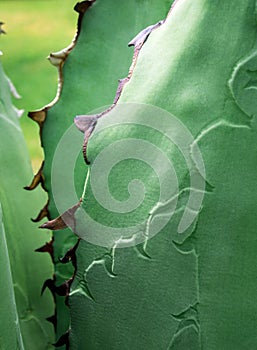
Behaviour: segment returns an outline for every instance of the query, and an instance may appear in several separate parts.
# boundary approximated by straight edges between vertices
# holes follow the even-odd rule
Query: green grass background
[[[69,45],[76,33],[77,13],[73,10],[76,0],[7,0],[0,0],[0,21],[5,23],[3,28],[8,34],[0,36],[0,49],[3,53],[1,60],[6,73],[10,78],[14,84],[22,98],[13,102],[19,108],[25,110],[21,122],[30,154],[34,171],[38,169],[42,160],[43,156],[39,138],[39,130],[37,125],[26,116],[28,112],[42,107],[50,102],[56,95],[58,79],[57,69],[51,65],[47,59],[49,53],[58,51]]]

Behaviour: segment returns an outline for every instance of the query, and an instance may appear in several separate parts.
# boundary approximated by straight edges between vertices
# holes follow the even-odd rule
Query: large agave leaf
[[[60,166],[65,165],[65,170],[61,169],[58,176],[53,179],[51,175],[53,159],[56,149],[65,133],[73,123],[74,116],[112,103],[118,83],[118,79],[126,75],[132,57],[133,51],[127,48],[128,43],[138,31],[164,17],[167,13],[170,1],[164,0],[160,1],[148,0],[141,1],[135,0],[122,3],[118,0],[98,0],[94,1],[84,1],[76,5],[75,9],[79,12],[78,33],[75,41],[68,49],[50,55],[50,61],[60,69],[60,86],[54,105],[47,106],[41,111],[33,112],[29,115],[39,123],[42,128],[41,133],[45,156],[44,166],[37,176],[38,182],[44,177],[44,186],[49,194],[48,213],[52,219],[58,214],[54,201],[54,194],[51,186],[53,181],[64,183],[70,171],[70,160],[73,156],[71,147],[65,148]],[[64,259],[58,260],[75,244],[77,240],[70,231],[59,230],[55,233],[53,242],[55,263],[56,287],[51,282],[47,283],[56,294],[57,308],[57,339],[66,331],[69,325],[68,309],[64,303],[64,298],[57,293],[65,295],[65,288],[56,288],[64,283],[64,287],[69,285],[65,281],[72,276],[74,268],[71,264],[72,251],[68,253]],[[75,173],[75,185],[78,195],[81,196],[83,190],[86,173],[84,162],[81,154],[77,161]],[[73,197],[66,192],[67,186],[63,190],[58,192],[62,199],[62,207],[67,210],[72,203]],[[62,225],[57,228],[62,229]],[[66,261],[66,265],[61,264]]]
[[[50,237],[39,231],[29,218],[35,214],[37,209],[42,203],[42,196],[39,192],[27,193],[23,188],[30,179],[32,171],[25,142],[19,123],[17,110],[12,106],[10,89],[16,94],[15,90],[4,73],[0,64],[0,146],[0,162],[1,166],[0,179],[1,223],[1,264],[2,268],[1,277],[1,349],[50,349],[53,341],[53,327],[45,319],[53,315],[54,310],[52,296],[48,293],[41,298],[40,294],[43,282],[52,275],[52,265],[49,257],[35,252],[37,248],[41,247]],[[3,230],[2,222],[6,230]]]
[[[71,310],[71,349],[234,349],[255,348],[257,340],[256,332],[257,316],[256,276],[257,272],[255,261],[257,224],[256,188],[257,156],[256,101],[256,6],[254,0],[234,1],[179,0],[163,24],[151,34],[141,49],[131,79],[125,86],[117,106],[100,116],[78,118],[76,122],[79,127],[90,134],[98,122],[87,148],[87,157],[91,164],[91,174],[86,184],[86,190],[82,205],[75,214],[76,232],[83,238],[77,250],[77,270],[69,298]],[[160,206],[156,201],[158,190],[154,175],[138,155],[138,143],[135,139],[146,140],[157,146],[167,157],[174,166],[179,184],[177,208],[168,224],[154,237],[135,247],[117,248],[122,239],[99,249],[85,240],[104,245],[97,225],[91,225],[92,218],[114,234],[116,227],[121,229],[150,217],[154,220],[165,221],[165,216],[171,210],[167,205]],[[126,140],[128,159],[134,151],[135,157],[118,164],[113,150],[114,166],[109,176],[110,192],[116,200],[126,201],[129,197],[126,185],[134,178],[142,179],[146,187],[145,202],[129,215],[113,213],[99,205],[95,197],[95,183],[100,186],[104,179],[101,175],[109,169],[112,158],[102,158],[98,172],[94,170],[98,155],[116,142],[116,152],[120,154],[117,145],[121,139]],[[171,113],[169,121],[162,112],[156,113],[153,106],[152,131],[147,124],[146,107],[131,106],[131,102],[155,105]],[[188,144],[184,143],[182,124],[194,137],[194,141],[188,135]],[[181,229],[180,223],[185,212],[190,226]],[[180,142],[176,147],[167,139],[171,128],[174,139]],[[199,188],[193,186],[192,178],[198,173]],[[201,211],[199,204],[199,193],[204,196]],[[205,165],[206,176],[202,165],[198,145]],[[191,164],[180,156],[190,155]],[[166,202],[171,204],[173,192]],[[188,204],[192,191],[194,200]],[[143,145],[142,153],[148,153]],[[170,177],[171,188],[175,184]],[[91,216],[85,218],[85,212]]]

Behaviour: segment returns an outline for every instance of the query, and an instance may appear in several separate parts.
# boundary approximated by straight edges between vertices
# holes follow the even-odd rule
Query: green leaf
[[[98,118],[97,125],[88,142],[87,156],[91,164],[91,172],[87,182],[82,206],[76,213],[76,233],[83,238],[77,250],[77,269],[69,299],[71,310],[71,349],[206,349],[210,350],[255,348],[257,339],[255,330],[257,322],[256,268],[255,259],[257,246],[256,233],[257,143],[256,102],[256,4],[254,0],[217,2],[202,0],[178,0],[163,25],[153,31],[141,49],[131,79],[124,87],[118,105]],[[152,171],[135,157],[131,161],[131,154],[138,151],[138,142],[128,143],[131,138],[150,142],[165,154],[174,167],[179,186],[177,206],[169,223],[150,239],[146,238],[143,244],[122,249],[95,246],[85,240],[100,241],[109,228],[115,238],[115,228],[126,228],[132,223],[145,220],[152,215],[153,219],[165,222],[165,216],[170,209],[157,203],[159,187]],[[133,178],[142,180],[146,187],[145,203],[126,215],[113,213],[98,202],[94,195],[99,188],[93,186],[95,182],[100,186],[112,159],[100,159],[98,173],[93,169],[99,155],[116,142],[113,152],[114,166],[107,182],[112,197],[123,204],[129,197],[127,186]],[[167,112],[155,113],[156,107],[152,107],[155,124],[152,131],[145,124],[147,120],[142,104],[157,106]],[[119,140],[126,140],[128,159],[118,163],[115,157],[121,150],[117,145]],[[180,136],[183,129],[182,124],[194,138],[186,146]],[[192,186],[192,178],[196,172],[199,180],[205,181],[205,188]],[[191,225],[183,231],[179,225],[185,213]],[[173,129],[174,140],[180,140],[180,148],[169,142],[168,135]],[[201,194],[205,194],[201,206],[193,207]],[[106,256],[112,256],[111,274],[107,266]],[[105,229],[97,231],[91,221],[102,224]],[[141,160],[149,154],[142,145]],[[164,179],[174,186],[174,179],[167,175]],[[201,164],[198,150],[203,157],[205,171]],[[191,163],[185,161],[185,155],[190,155]],[[192,191],[194,201],[188,204]],[[84,211],[92,218],[84,219]],[[171,194],[166,203],[171,203],[173,198]],[[152,211],[154,201],[158,210]],[[132,103],[141,104],[131,108]],[[170,112],[170,121],[165,117]]]
[[[64,149],[59,164],[54,157],[57,150],[65,144],[65,135],[69,135],[68,130],[72,126],[71,132],[75,132],[77,138],[80,134],[73,125],[74,116],[108,105],[112,104],[119,79],[126,76],[133,54],[133,50],[127,48],[128,43],[141,30],[157,21],[165,16],[170,5],[170,1],[164,0],[157,2],[153,0],[143,1],[135,0],[122,3],[117,0],[98,0],[94,2],[87,1],[79,3],[75,8],[79,13],[78,29],[79,33],[74,48],[51,54],[49,60],[61,70],[61,79],[59,89],[60,94],[57,98],[54,105],[48,106],[40,112],[33,112],[29,115],[42,126],[42,142],[46,159],[43,167],[44,185],[48,192],[50,201],[48,207],[51,219],[62,213],[71,206],[75,205],[82,193],[87,172],[84,163],[81,150],[81,140],[75,144],[75,159],[73,155],[74,147],[69,146]],[[67,228],[66,230],[59,230],[54,233],[54,250],[56,285],[59,286],[73,275],[74,268],[69,259],[63,259],[68,262],[65,266],[59,261],[77,240]],[[69,313],[62,296],[57,296],[57,339],[67,330],[70,322]],[[74,183],[76,195],[74,200],[74,193],[67,194],[67,180],[71,172],[75,175]],[[52,173],[54,164],[58,163],[55,168],[56,172],[53,177]],[[55,190],[60,184],[64,184],[62,189]],[[73,160],[75,164],[75,171],[73,171]]]
[[[0,80],[1,84],[0,95],[0,162],[1,166],[0,179],[1,227],[1,259],[3,271],[1,273],[1,313],[1,334],[6,345],[5,349],[23,349],[37,350],[50,349],[53,341],[53,326],[47,322],[46,318],[52,316],[54,312],[53,300],[50,293],[40,296],[42,286],[45,280],[52,275],[52,264],[49,256],[37,253],[34,251],[50,239],[49,234],[42,233],[31,220],[44,201],[44,196],[38,191],[28,193],[22,188],[30,182],[32,171],[24,138],[19,123],[17,110],[13,107],[11,99],[11,91],[17,96],[15,89],[5,75],[0,63]],[[6,346],[10,342],[13,346]],[[4,312],[8,307],[9,311]]]

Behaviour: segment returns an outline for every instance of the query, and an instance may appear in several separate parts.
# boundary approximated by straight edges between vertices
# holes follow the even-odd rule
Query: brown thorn
[[[49,322],[52,323],[55,331],[56,333],[57,325],[57,319],[56,314],[55,314],[45,319]]]
[[[70,227],[73,232],[75,231],[75,219],[74,217],[75,213],[80,206],[81,204],[81,199],[78,203],[66,211],[60,216],[53,220],[47,222],[41,225],[40,228],[55,230],[59,230],[63,229],[67,227]]]
[[[93,115],[79,115],[74,118],[74,122],[76,126],[80,131],[84,133],[83,152],[83,156],[86,163],[87,164],[89,165],[90,163],[87,157],[87,146],[89,138],[91,135],[97,123],[97,116]]]
[[[83,1],[78,3],[74,6],[74,10],[80,14],[84,14],[88,9],[88,8],[92,6],[92,4],[96,1],[94,0],[89,0],[87,1]]]
[[[51,242],[46,242],[43,246],[35,250],[35,252],[42,252],[42,253],[44,252],[49,253],[53,262],[54,262],[54,258],[53,245],[53,240],[49,241]]]
[[[73,44],[75,45],[76,42],[79,36],[81,30],[82,22],[85,12],[90,8],[95,1],[96,0],[90,0],[88,1],[83,1],[78,3],[74,6],[74,10],[79,14],[77,25],[77,33],[74,39]]]
[[[47,288],[52,292],[53,296],[55,295],[55,291],[54,290],[55,286],[54,282],[55,284],[54,280],[50,279],[47,279],[44,283],[41,290],[41,297],[46,289]]]
[[[39,170],[38,171],[34,176],[30,185],[25,187],[24,188],[24,189],[29,191],[34,190],[41,182],[41,184],[44,189],[44,179],[43,174],[44,160],[41,165]]]
[[[76,255],[75,255],[77,247],[78,247],[80,239],[78,239],[77,243],[71,248],[70,248],[62,258],[59,258],[59,260],[62,264],[66,264],[67,263],[72,262],[73,266],[76,267]]]
[[[39,132],[41,143],[42,148],[42,133],[43,125],[46,119],[47,113],[47,111],[51,104],[46,106],[42,109],[43,110],[29,112],[28,115],[28,117],[32,119],[34,121],[39,125]],[[44,189],[43,185],[42,186]]]
[[[46,204],[41,210],[38,215],[35,219],[30,219],[34,222],[38,222],[42,220],[43,218],[47,217],[49,220],[49,210],[48,212],[49,199]]]
[[[128,46],[131,46],[138,47],[143,45],[153,30],[157,28],[158,27],[163,24],[164,20],[162,20],[153,25],[151,25],[147,27],[141,31],[128,43]]]
[[[42,110],[33,111],[28,113],[28,117],[30,118],[38,124],[41,129],[46,118],[46,109],[42,109]]]
[[[0,34],[6,34],[6,32],[2,29],[2,25],[4,25],[4,22],[0,21]]]
[[[39,226],[40,228],[54,230],[59,230],[67,228],[67,226],[63,219],[62,220],[62,216],[60,216],[55,219],[49,221]],[[63,214],[64,215],[66,212]]]
[[[85,133],[94,129],[96,125],[97,121],[97,116],[92,115],[80,115],[75,117],[74,122],[76,126],[81,132]]]

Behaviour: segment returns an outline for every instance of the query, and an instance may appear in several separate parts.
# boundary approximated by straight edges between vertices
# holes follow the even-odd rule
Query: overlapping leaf
[[[48,192],[49,196],[48,212],[51,220],[61,213],[55,208],[53,189],[53,181],[62,182],[73,169],[71,169],[73,158],[72,148],[68,144],[63,153],[59,181],[58,177],[52,178],[52,167],[54,155],[64,135],[73,123],[74,116],[108,105],[112,104],[118,84],[118,79],[126,76],[128,67],[132,58],[133,50],[127,48],[128,43],[140,30],[164,17],[169,9],[170,1],[164,0],[157,2],[152,0],[142,1],[135,0],[123,3],[117,0],[107,1],[97,0],[78,3],[74,8],[79,12],[78,33],[75,42],[75,48],[72,44],[68,49],[50,55],[50,61],[60,69],[60,82],[58,94],[54,104],[45,107],[42,111],[33,112],[29,114],[41,127],[42,144],[44,148],[45,159],[43,168],[37,178],[39,183],[44,177],[44,186]],[[55,231],[53,243],[56,281],[58,287],[73,275],[74,268],[69,257],[60,260],[75,243],[77,238],[67,229]],[[57,339],[66,331],[69,325],[69,313],[63,297],[56,295],[57,309]],[[82,194],[87,171],[85,167],[79,143],[79,150],[81,154],[76,163],[75,172],[75,184],[78,200]],[[66,209],[75,204],[68,193],[64,190],[62,206]],[[50,282],[54,293],[58,291]],[[67,262],[64,266],[61,262]]]
[[[148,241],[146,252],[140,248],[117,249],[109,252],[103,248],[96,255],[91,245],[85,241],[81,242],[77,251],[77,272],[69,300],[71,307],[71,344],[74,349],[126,348],[131,349],[233,349],[254,348],[256,343],[256,270],[255,263],[257,215],[255,190],[257,186],[256,177],[257,166],[256,141],[256,38],[255,1],[217,2],[180,0],[176,3],[165,23],[152,33],[142,48],[130,81],[124,88],[119,103],[145,103],[161,107],[179,119],[195,137],[191,151],[198,145],[201,149],[206,171],[206,191],[201,211],[196,224],[181,235],[177,233],[178,217],[186,206],[182,199],[173,219],[157,236]],[[146,131],[140,129],[123,132],[116,128],[111,128],[100,134],[93,133],[89,140],[87,153],[93,165],[98,154],[106,147],[121,138],[135,136],[145,139]],[[116,171],[114,176],[109,178],[110,189],[120,200],[126,198],[123,193],[122,180],[129,184],[129,173],[135,169],[143,172],[148,184],[151,178],[140,165],[128,163]],[[185,186],[185,179],[189,171],[184,168],[178,155],[173,153],[174,146],[169,146],[165,139],[149,134],[149,140],[167,152],[176,170],[181,191]],[[95,220],[111,226],[118,226],[119,217],[109,220],[95,201],[89,180],[83,206]],[[97,121],[99,126],[119,118],[120,109],[116,107]],[[140,111],[130,116],[133,123],[140,119]],[[78,226],[83,217],[77,212]],[[112,259],[111,269],[108,264],[108,258]],[[155,188],[148,190],[153,193]]]
[[[63,224],[68,217],[68,223],[82,238],[76,251],[76,261],[73,250],[66,254],[64,261],[72,260],[77,270],[69,296],[71,312],[71,329],[70,344],[72,349],[181,349],[185,348],[198,349],[254,348],[256,341],[255,331],[256,319],[255,265],[256,235],[256,201],[252,190],[256,188],[256,126],[255,105],[256,39],[255,2],[251,0],[243,2],[216,2],[180,0],[175,5],[166,20],[150,33],[152,28],[137,37],[132,65],[128,78],[120,83],[115,100],[116,106],[92,117],[82,117],[77,124],[85,132],[84,155],[92,170],[83,189],[86,172],[81,159],[77,162],[75,181],[78,197],[83,193],[82,206],[75,212],[68,211],[56,222]],[[126,76],[131,59],[122,46],[136,34],[131,29],[136,20],[135,8],[141,8],[142,28],[163,19],[163,8],[153,11],[154,3],[137,1],[122,5],[124,16],[119,13],[120,3],[99,1],[90,7],[83,20],[76,46],[67,59],[64,53],[54,55],[61,69],[63,56],[66,60],[62,73],[63,83],[59,102],[45,113],[41,112],[36,117],[47,116],[42,135],[46,156],[44,171],[45,185],[50,193],[50,218],[60,214],[55,210],[51,190],[53,156],[64,133],[70,126],[75,115],[86,115],[91,110],[113,102],[117,79]],[[164,218],[165,205],[153,206],[158,196],[158,182],[152,171],[136,159],[130,159],[114,168],[109,177],[110,192],[122,203],[128,199],[127,184],[137,176],[147,185],[146,202],[139,210],[128,215],[110,215],[95,199],[92,187],[94,160],[107,146],[125,138],[147,140],[164,152],[176,170],[179,188],[177,208],[171,221],[154,237],[134,247],[118,250],[114,243],[110,248],[96,246],[86,241],[95,234],[83,217],[84,211],[107,228],[120,228],[141,218]],[[176,147],[170,143],[164,133],[152,132],[137,123],[142,120],[141,110],[132,109],[130,125],[122,129],[117,124],[101,133],[93,132],[96,120],[98,129],[106,123],[110,125],[121,118],[122,103],[131,103],[155,105],[170,113],[194,136],[194,140],[183,149],[191,158],[190,168]],[[195,171],[203,175],[195,162],[194,153],[199,145],[206,168],[205,191],[192,187],[191,175]],[[57,231],[55,238],[55,261],[72,243],[73,237]],[[205,193],[202,208],[187,207],[190,191]],[[182,234],[178,234],[178,227],[185,210],[197,217]],[[70,274],[57,266],[57,281],[61,282]],[[156,115],[161,129],[168,128],[166,118]],[[128,154],[136,150],[138,143],[133,143],[126,150]],[[63,153],[63,162],[70,160],[68,143],[67,153]],[[150,20],[143,12],[150,10],[153,15]],[[59,332],[64,330],[65,322],[59,327]],[[103,163],[103,173],[109,164]],[[64,191],[64,201],[70,195]],[[175,135],[182,131],[174,128]],[[74,132],[74,142],[78,138]],[[98,40],[94,39],[97,32]]]
[[[53,326],[45,320],[54,313],[54,307],[52,297],[49,293],[41,297],[40,292],[44,281],[52,275],[52,264],[49,256],[44,256],[34,251],[49,240],[49,235],[42,233],[30,219],[42,204],[42,195],[37,191],[33,193],[27,193],[23,188],[30,180],[32,171],[24,138],[20,127],[18,118],[19,112],[13,107],[11,99],[11,90],[16,94],[15,90],[4,73],[0,64],[0,162],[1,166],[0,179],[1,223],[0,227],[1,237],[1,258],[0,256],[2,270],[1,275],[1,334],[0,347],[4,349],[50,349],[54,334]]]

